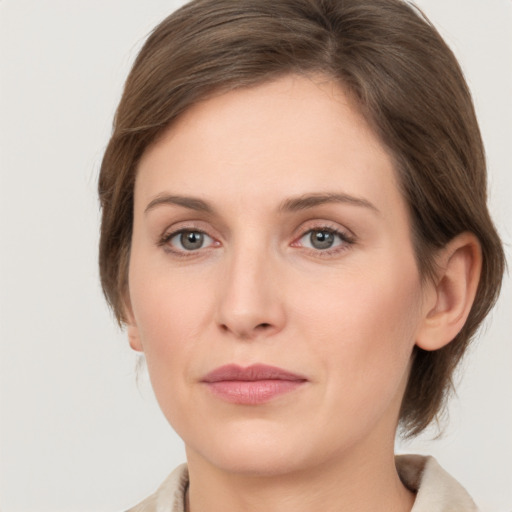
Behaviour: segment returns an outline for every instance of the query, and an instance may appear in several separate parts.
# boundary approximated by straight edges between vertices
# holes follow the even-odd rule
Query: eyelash
[[[316,256],[325,257],[335,256],[350,249],[350,247],[356,243],[356,237],[348,232],[332,226],[326,225],[320,225],[311,227],[305,231],[298,237],[295,240],[291,245],[293,247],[301,247]],[[303,246],[300,241],[309,235],[310,236],[314,233],[327,233],[339,239],[339,243],[333,247],[322,249],[312,248]]]
[[[325,257],[336,255],[349,249],[352,245],[356,243],[356,239],[353,235],[334,227],[326,225],[320,225],[309,228],[301,233],[290,245],[293,247],[301,247],[316,256]],[[222,244],[203,230],[192,227],[181,228],[168,233],[164,233],[159,240],[157,245],[164,248],[168,252],[170,252],[180,257],[191,257],[198,254],[200,250],[218,247]],[[173,238],[184,233],[196,233],[202,235],[211,239],[214,242],[206,247],[201,247],[196,250],[190,250],[175,248],[169,243]],[[303,246],[300,242],[305,237],[315,232],[322,232],[330,234],[339,239],[340,243],[332,247],[321,249],[312,248]]]
[[[168,233],[164,233],[162,237],[159,240],[157,245],[164,248],[164,250],[180,257],[190,257],[198,254],[199,250],[206,249],[221,245],[218,241],[203,230],[192,227],[186,227]],[[196,250],[190,250],[175,248],[170,244],[171,240],[179,235],[185,234],[186,233],[193,233],[202,235],[211,239],[214,242],[207,247],[202,247]]]

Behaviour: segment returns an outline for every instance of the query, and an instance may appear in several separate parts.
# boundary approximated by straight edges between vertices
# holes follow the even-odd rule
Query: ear
[[[416,345],[424,350],[431,351],[439,349],[451,342],[461,330],[465,323],[471,309],[477,290],[481,272],[482,263],[481,246],[476,236],[471,233],[465,232],[452,239],[447,245],[436,257],[436,262],[438,270],[434,282],[428,284],[425,300],[425,313],[416,340]]]
[[[126,329],[130,346],[134,350],[139,352],[143,352],[143,347],[141,341],[137,324],[134,316],[128,292],[124,300],[124,313]]]

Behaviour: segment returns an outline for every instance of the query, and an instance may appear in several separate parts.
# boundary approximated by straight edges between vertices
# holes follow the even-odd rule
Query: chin
[[[235,448],[232,450],[222,450],[222,453],[209,453],[209,462],[216,467],[224,472],[247,476],[262,477],[273,477],[293,473],[305,468],[303,461],[293,460],[289,453],[283,450],[279,452],[274,447],[262,448],[254,445],[248,449]]]
[[[260,425],[256,428],[241,424],[224,429],[220,432],[210,433],[201,438],[209,440],[208,444],[198,443],[188,443],[186,438],[187,457],[191,463],[197,457],[222,470],[231,473],[265,477],[291,473],[302,469],[307,465],[311,455],[304,445],[304,438],[278,427],[266,425]]]

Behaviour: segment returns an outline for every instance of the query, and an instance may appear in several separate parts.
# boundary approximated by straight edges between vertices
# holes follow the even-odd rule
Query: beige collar
[[[398,473],[402,481],[409,489],[417,494],[415,502],[411,512],[478,512],[476,505],[462,486],[446,472],[442,468],[433,457],[426,457],[418,455],[397,455],[395,459]],[[182,464],[174,470],[154,494],[127,512],[185,512],[185,496],[189,481],[188,472],[186,464]]]

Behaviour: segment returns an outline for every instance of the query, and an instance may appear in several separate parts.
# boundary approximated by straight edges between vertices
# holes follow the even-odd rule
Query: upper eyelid
[[[311,232],[320,232],[324,231],[332,233],[336,235],[349,237],[350,235],[348,231],[346,230],[328,227],[326,226],[324,227],[315,227],[305,230],[301,236],[302,237],[306,235]]]
[[[163,239],[169,240],[178,235],[182,233],[191,232],[195,232],[200,233],[207,236],[213,240],[217,240],[217,238],[209,233],[209,232],[203,229],[198,228],[194,227],[180,227],[182,228],[170,229],[164,230],[164,231],[161,237]]]
[[[218,238],[211,232],[217,232],[218,230],[213,229],[210,224],[202,220],[195,219],[193,220],[181,220],[168,224],[161,232],[161,236],[166,236],[174,233],[175,234],[186,231],[195,231],[203,233],[213,238]]]
[[[343,231],[335,229],[325,228],[312,228],[307,230],[301,235],[294,240],[293,244],[295,244],[310,233],[316,231],[328,231],[336,236],[340,239],[342,243],[348,244],[352,244],[357,240],[353,236]]]
[[[355,234],[352,230],[341,224],[337,222],[322,220],[311,220],[303,223],[297,228],[295,236],[296,239],[306,234],[311,231],[319,231],[323,230],[330,231],[343,235],[349,238],[357,238]]]

